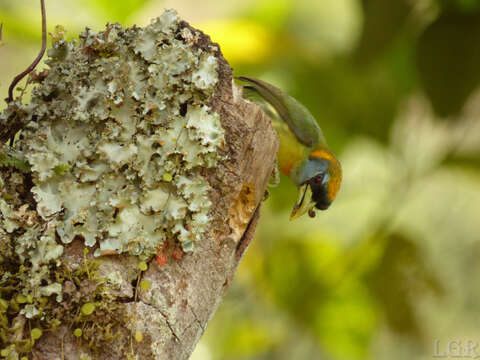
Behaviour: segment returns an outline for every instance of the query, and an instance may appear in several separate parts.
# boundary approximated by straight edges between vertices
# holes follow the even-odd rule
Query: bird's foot
[[[280,175],[278,167],[278,158],[276,158],[275,161],[274,168],[273,168],[271,176],[270,181],[268,184],[268,187],[275,187],[279,185],[280,181]]]

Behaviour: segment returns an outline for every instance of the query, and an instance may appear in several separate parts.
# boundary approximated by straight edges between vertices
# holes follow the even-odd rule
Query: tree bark
[[[2,218],[0,225],[0,268],[4,274],[16,271],[21,263],[26,271],[39,271],[47,262],[49,275],[40,282],[46,300],[38,301],[28,297],[24,275],[0,279],[1,300],[6,307],[2,313],[4,336],[0,338],[0,347],[20,356],[36,359],[188,359],[231,283],[241,259],[254,235],[264,194],[274,166],[278,142],[269,118],[254,104],[243,100],[240,87],[233,83],[231,68],[223,57],[217,44],[213,44],[208,36],[177,19],[169,24],[171,31],[165,31],[163,43],[173,48],[183,43],[193,56],[188,60],[208,80],[201,67],[206,54],[215,58],[217,80],[211,93],[192,77],[199,89],[187,89],[193,94],[187,105],[181,102],[165,102],[165,109],[158,107],[135,112],[137,127],[131,139],[138,139],[143,116],[170,114],[181,119],[187,109],[208,107],[208,114],[218,114],[225,141],[217,151],[221,155],[213,166],[198,166],[194,167],[209,186],[205,194],[212,204],[208,212],[208,229],[197,237],[191,249],[175,230],[163,230],[165,235],[156,246],[158,253],[153,256],[148,243],[138,255],[119,247],[111,250],[105,246],[105,230],[97,232],[86,248],[87,236],[71,232],[72,242],[63,241],[69,236],[58,229],[70,229],[62,221],[74,221],[72,229],[87,227],[83,222],[69,218],[70,205],[65,203],[56,210],[40,194],[38,187],[63,185],[65,174],[81,167],[79,163],[57,164],[47,176],[39,169],[41,165],[31,161],[28,152],[35,147],[27,145],[27,140],[19,139],[20,150],[11,152],[10,156],[30,164],[30,170],[22,171],[9,163],[1,168],[4,207],[0,207]],[[74,98],[76,107],[80,101],[70,88],[47,93],[48,77],[54,76],[52,69],[31,99],[35,106],[12,103],[0,117],[2,142],[9,138],[20,128],[27,128],[25,138],[45,135],[38,129],[50,120],[52,127],[64,119],[46,120],[54,118],[57,110]],[[83,73],[84,79],[75,79],[76,83],[88,83],[99,61],[109,62],[114,51],[108,40],[114,30],[125,41],[130,41],[125,48],[129,52],[136,35],[145,40],[152,34],[151,27],[121,31],[113,24],[106,31],[97,35],[84,35],[79,51],[90,59],[81,65],[93,70]],[[171,57],[171,63],[147,62],[164,44],[145,50],[148,45],[141,43],[129,56],[132,63],[140,53],[143,68],[177,69],[179,58]],[[61,257],[31,265],[50,229]],[[100,112],[97,100],[85,105],[83,118],[71,120],[81,127]],[[181,74],[172,71],[163,75],[176,82],[169,99],[184,98],[185,88],[175,79]],[[33,251],[25,254],[19,247],[29,229],[40,229],[35,238],[25,245]],[[189,165],[184,152],[173,174],[191,171],[181,168]],[[66,56],[52,65],[56,68],[76,59]],[[25,304],[34,304],[41,314],[17,310],[26,308]],[[121,217],[124,205],[112,209],[111,218]],[[120,164],[113,171],[120,176],[131,163]],[[46,293],[47,285],[61,284],[61,291]],[[120,57],[114,63],[119,74],[126,60]],[[185,225],[186,233],[192,229],[187,220],[176,219],[176,224]],[[40,338],[32,340],[34,326],[43,330]],[[83,307],[87,302],[95,305],[93,315]],[[149,123],[149,133],[167,131],[159,124],[153,131]],[[88,156],[95,158],[102,148],[99,144]],[[166,172],[158,186],[169,186]],[[67,143],[76,133],[66,133],[62,141]],[[97,179],[80,183],[98,187]],[[110,121],[114,115],[114,106],[108,106]],[[136,97],[125,92],[125,103]],[[31,343],[32,347],[20,348],[21,341]],[[100,90],[108,87],[97,81],[95,86]],[[142,191],[143,182],[131,180]],[[197,96],[198,91],[205,91],[209,96]],[[150,213],[155,213],[155,205],[151,205]],[[14,181],[19,175],[23,184]],[[157,189],[150,184],[149,192]],[[142,258],[148,269],[142,268]],[[168,220],[172,215],[162,213]],[[171,108],[180,104],[180,110]],[[200,145],[204,139],[196,139]]]

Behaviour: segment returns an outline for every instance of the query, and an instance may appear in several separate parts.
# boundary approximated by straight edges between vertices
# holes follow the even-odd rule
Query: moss
[[[148,268],[148,266],[146,262],[145,261],[141,261],[140,263],[139,261],[138,267],[140,271],[146,271]]]
[[[140,284],[140,288],[144,291],[146,291],[150,289],[151,285],[151,283],[147,280],[142,280]]]
[[[4,152],[0,152],[0,167],[6,166],[7,167],[11,167],[15,168],[20,171],[27,172],[31,169],[28,163],[12,156],[7,154]]]
[[[88,316],[92,314],[94,314],[93,313],[95,309],[95,303],[86,303],[82,305],[81,310],[82,315]]]
[[[139,331],[135,332],[135,340],[138,342],[142,342],[143,340],[143,333]]]
[[[42,330],[38,328],[35,328],[31,330],[31,337],[34,341],[35,340],[39,339],[42,335],[43,334]]]

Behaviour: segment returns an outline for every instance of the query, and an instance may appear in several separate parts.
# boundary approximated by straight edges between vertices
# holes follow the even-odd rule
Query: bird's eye
[[[322,174],[315,176],[313,179],[314,184],[321,184],[323,182],[323,178],[324,178],[323,174]]]

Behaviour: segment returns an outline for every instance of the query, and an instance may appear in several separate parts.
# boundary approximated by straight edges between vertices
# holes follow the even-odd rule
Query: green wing
[[[250,85],[245,87],[246,91],[245,94],[248,99],[260,104],[270,117],[273,110],[265,104],[265,102],[271,105],[278,115],[288,126],[290,130],[300,142],[311,149],[315,148],[320,143],[327,145],[323,134],[315,119],[308,110],[308,109],[292,97],[273,86],[261,80],[243,76],[236,79],[246,82]],[[256,92],[261,98],[261,100],[257,97],[251,92]]]

